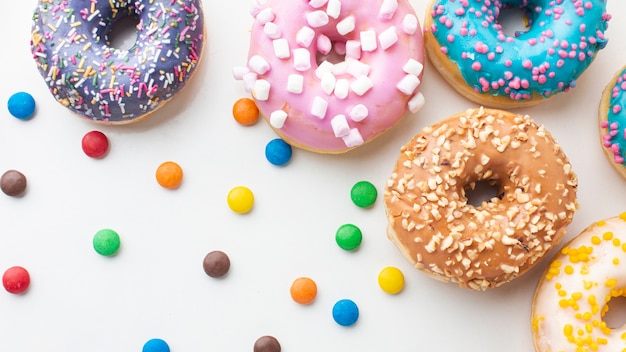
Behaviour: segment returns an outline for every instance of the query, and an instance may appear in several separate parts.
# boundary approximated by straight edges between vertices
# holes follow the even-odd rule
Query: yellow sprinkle
[[[594,235],[591,239],[591,243],[595,245],[599,245],[601,243],[601,239],[599,237]]]
[[[607,279],[605,283],[605,286],[610,288],[614,288],[617,284],[617,280],[613,278],[609,279]]]
[[[569,275],[570,275],[574,273],[574,270],[572,266],[568,265],[566,267],[565,265],[564,272]]]
[[[607,240],[611,240],[613,237],[613,233],[609,231],[610,232],[605,232],[603,235],[603,239],[609,241]]]
[[[620,214],[619,217],[621,220],[626,221],[626,212],[624,212]]]
[[[613,258],[612,262],[613,262],[614,265],[619,265],[619,258]]]
[[[588,290],[590,290],[593,286],[594,285],[592,281],[589,281],[583,280],[583,284],[585,289]]]
[[[621,242],[619,238],[615,237],[612,241],[614,246],[617,247],[619,247],[621,244]]]
[[[74,22],[69,25],[73,28],[77,27],[81,25],[81,22]]]
[[[91,65],[89,66],[88,66],[83,75],[84,78],[87,78],[90,74],[91,70],[93,69]]]
[[[573,326],[570,324],[566,324],[564,327],[564,335],[567,336],[571,336],[573,333]]]
[[[601,220],[597,222],[596,225],[599,226],[605,226],[606,224],[607,223],[603,220]]]
[[[115,81],[116,77],[116,76],[113,75],[111,78],[110,85],[109,83],[109,88],[111,88],[111,90],[114,86]]]
[[[81,50],[86,51],[90,48],[91,44],[91,42],[87,42],[83,48],[83,49]]]
[[[585,321],[589,321],[592,317],[592,314],[589,312],[585,312],[582,316],[582,317]]]
[[[561,297],[565,297],[567,294],[568,293],[564,290],[558,290],[558,295]]]
[[[79,63],[78,68],[81,69],[82,69],[83,66],[85,61],[85,60],[84,56]]]

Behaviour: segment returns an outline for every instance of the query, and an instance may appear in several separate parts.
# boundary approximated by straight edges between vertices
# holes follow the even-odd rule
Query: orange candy
[[[242,98],[237,100],[233,106],[232,112],[235,120],[239,123],[246,126],[255,124],[257,121],[259,116],[259,112],[258,108],[253,100],[248,98]]]
[[[163,163],[157,168],[156,175],[157,182],[163,187],[169,189],[173,189],[178,188],[182,181],[183,176],[183,172],[181,167],[177,163],[170,161],[168,161]]]
[[[308,304],[312,302],[315,298],[317,293],[317,286],[315,282],[311,279],[307,277],[300,277],[294,281],[290,289],[290,293],[292,298],[296,303],[303,304]]]

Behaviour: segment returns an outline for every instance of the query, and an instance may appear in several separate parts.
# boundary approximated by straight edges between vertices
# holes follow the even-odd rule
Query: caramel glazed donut
[[[67,0],[40,0],[34,15],[31,44],[31,49],[38,68],[55,99],[79,115],[97,122],[120,124],[138,121],[161,106],[183,88],[197,67],[204,44],[204,19],[200,0],[138,0],[134,1],[114,0],[105,1]],[[115,22],[130,15],[138,19],[136,43],[128,50],[120,50],[110,47],[108,35]]]
[[[566,156],[549,132],[528,117],[504,111],[479,108],[467,110],[426,128],[402,148],[397,163],[384,191],[384,200],[388,221],[388,236],[415,267],[440,280],[458,283],[462,287],[479,290],[495,287],[514,279],[528,270],[552,247],[560,241],[577,208],[576,194],[578,181]],[[482,181],[497,185],[497,195],[479,206],[469,205],[465,190]]]

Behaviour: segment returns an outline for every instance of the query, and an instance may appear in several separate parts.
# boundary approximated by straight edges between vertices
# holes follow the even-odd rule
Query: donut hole
[[[325,54],[318,50],[316,54],[316,62],[318,66],[325,61],[328,61],[329,63],[336,64],[345,61],[346,53],[345,42],[336,41],[332,43],[331,51]]]
[[[107,37],[108,45],[112,48],[122,51],[128,51],[134,46],[137,40],[137,36],[139,20],[137,16],[129,15],[120,18],[113,23]]]
[[[524,8],[512,7],[506,7],[501,9],[498,17],[497,21],[505,35],[510,36],[516,37],[525,32],[529,31],[529,23],[528,10]]]
[[[626,322],[626,296],[618,296],[616,297],[612,297],[607,303],[608,309],[602,319],[609,328],[614,329],[622,327]]]
[[[499,189],[499,183],[495,180],[480,180],[482,181],[472,182],[464,187],[464,195],[467,200],[468,204],[477,207],[481,206],[485,202],[489,202],[496,198],[500,198],[498,193]]]

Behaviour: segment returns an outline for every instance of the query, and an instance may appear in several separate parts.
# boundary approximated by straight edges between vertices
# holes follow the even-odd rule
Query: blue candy
[[[279,138],[271,140],[266,146],[265,153],[266,159],[272,164],[278,166],[284,165],[289,162],[292,156],[292,147],[283,140]]]
[[[23,92],[19,92],[14,94],[9,98],[8,103],[8,109],[11,114],[15,117],[19,119],[26,119],[30,118],[33,114],[35,110],[35,101],[33,97],[29,93]]]
[[[354,324],[358,320],[359,314],[359,310],[355,302],[351,300],[347,299],[342,299],[335,303],[332,310],[333,318],[338,325],[345,326],[350,326]]]
[[[164,340],[156,338],[155,338],[146,342],[143,347],[142,352],[170,352],[170,349],[168,345]]]

